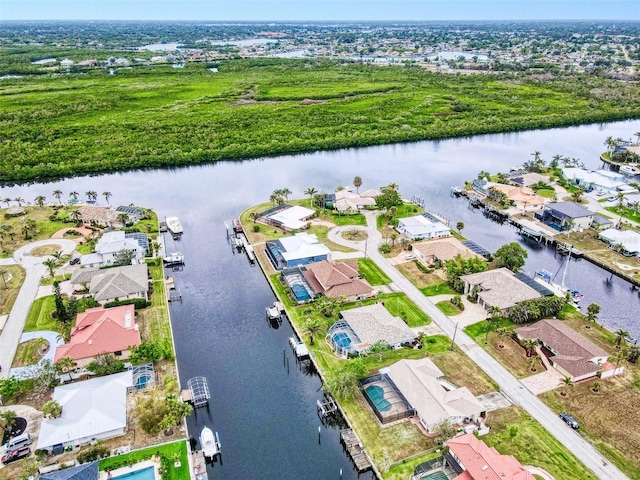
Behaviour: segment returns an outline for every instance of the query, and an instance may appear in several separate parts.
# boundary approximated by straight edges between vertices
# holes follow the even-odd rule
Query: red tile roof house
[[[459,474],[452,480],[534,480],[534,476],[521,465],[513,456],[500,454],[495,448],[489,447],[482,441],[478,439],[472,434],[465,434],[449,440],[444,443],[450,449],[445,455],[446,462]]]
[[[349,260],[341,262],[332,262],[326,261],[314,262],[300,268],[303,275],[309,284],[318,295],[324,295],[330,298],[338,298],[342,296],[346,297],[351,302],[363,297],[368,297],[372,295],[373,289],[366,281],[360,278],[357,260]]]
[[[54,358],[54,364],[64,357],[71,357],[81,369],[92,361],[98,355],[105,353],[112,353],[122,360],[128,359],[130,355],[129,346],[140,346],[141,338],[135,319],[134,305],[126,305],[112,308],[99,307],[88,309],[83,313],[78,313],[76,325],[71,332],[70,341],[57,347]]]
[[[568,375],[575,382],[599,376],[607,377],[620,372],[607,362],[609,354],[601,348],[559,320],[542,320],[531,325],[518,328],[514,330],[519,339],[534,339],[539,341],[550,354],[549,359],[553,367],[564,375]]]

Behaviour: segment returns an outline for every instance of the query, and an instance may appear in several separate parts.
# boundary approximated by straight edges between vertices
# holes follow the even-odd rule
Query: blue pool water
[[[342,348],[348,348],[351,344],[352,343],[350,337],[345,333],[339,333],[333,336],[333,340],[334,344]]]
[[[384,389],[376,385],[371,385],[365,389],[366,394],[371,400],[375,407],[379,412],[383,412],[387,411],[391,409],[391,405],[384,397]]]
[[[112,480],[155,480],[154,467],[148,467],[143,469],[142,469],[114,477],[112,477]]]
[[[147,382],[151,379],[151,375],[145,374],[139,377],[136,381],[136,389],[140,390],[145,388]]]
[[[309,300],[311,297],[308,292],[304,287],[304,286],[297,284],[295,284],[291,286],[292,291],[294,295],[299,302],[302,301]]]
[[[425,476],[421,477],[421,480],[448,480],[448,479],[447,475],[442,472],[434,472]]]

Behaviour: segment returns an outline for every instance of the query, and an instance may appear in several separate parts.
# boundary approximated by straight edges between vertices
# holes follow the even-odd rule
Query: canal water
[[[581,159],[589,168],[599,168],[604,139],[609,136],[629,138],[640,129],[640,120],[558,129],[480,136],[434,142],[400,144],[172,169],[138,171],[72,179],[51,183],[1,188],[0,196],[32,200],[39,194],[53,201],[52,191],[111,191],[111,204],[135,204],[155,209],[160,217],[178,215],[186,233],[176,242],[167,237],[167,250],[184,252],[187,266],[173,273],[184,302],[170,306],[182,386],[190,377],[206,375],[212,395],[209,409],[201,409],[188,420],[191,434],[197,437],[204,424],[219,432],[224,460],[208,470],[211,478],[339,479],[342,468],[344,480],[358,477],[339,445],[339,429],[321,427],[316,412],[316,400],[323,397],[318,377],[298,368],[286,341],[293,333],[286,321],[276,330],[265,322],[265,309],[275,299],[259,267],[251,267],[244,255],[234,254],[227,242],[223,221],[233,218],[249,206],[268,201],[273,189],[290,188],[293,198],[302,198],[307,187],[330,193],[339,185],[349,186],[355,176],[363,177],[362,191],[395,182],[405,199],[418,195],[425,199],[425,206],[454,222],[464,221],[463,234],[491,251],[510,241],[524,242],[511,226],[495,224],[465,202],[449,196],[450,188],[476,176],[479,170],[504,171],[531,158],[533,151],[540,151],[544,160],[558,154]],[[610,275],[584,260],[571,261],[565,283],[585,294],[583,305],[595,302],[603,306],[599,321],[610,329],[624,328],[640,339],[638,312],[640,297],[627,283],[615,277],[607,284]],[[532,273],[538,268],[557,271],[565,259],[534,243],[524,244],[530,254],[524,269]]]

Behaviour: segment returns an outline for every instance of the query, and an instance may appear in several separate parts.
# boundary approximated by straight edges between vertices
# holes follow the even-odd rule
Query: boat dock
[[[289,337],[289,343],[296,356],[297,361],[305,360],[310,358],[310,353],[307,346],[302,342],[297,339],[298,338],[291,336],[293,337]]]
[[[206,462],[202,451],[194,451],[191,455],[191,463],[192,473],[191,478],[197,480],[208,480],[208,475],[206,469]]]
[[[362,445],[360,440],[355,432],[351,429],[343,429],[340,433],[340,441],[344,448],[352,459],[358,472],[361,473],[372,468],[372,463],[368,455]]]
[[[167,300],[170,302],[182,301],[182,296],[180,290],[176,288],[175,283],[174,277],[168,275],[165,279],[165,285],[167,297]]]
[[[165,267],[184,265],[184,255],[180,252],[173,252],[168,255],[164,257],[163,258],[163,262]]]
[[[192,404],[191,405],[195,408],[202,406],[208,405],[210,395],[207,382],[205,377],[195,377],[188,380],[188,388],[181,391],[180,398],[183,402]]]
[[[317,400],[317,409],[322,418],[326,417],[335,413],[338,411],[338,407],[334,399],[329,395],[325,393],[325,397],[324,401]]]

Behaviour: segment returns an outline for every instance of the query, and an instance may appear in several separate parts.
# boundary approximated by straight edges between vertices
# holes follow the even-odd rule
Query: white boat
[[[551,273],[543,269],[535,271],[534,280],[546,287],[557,296],[563,298],[568,298],[576,307],[580,301],[585,296],[578,291],[571,289],[565,286],[565,280],[569,262],[574,247],[570,246],[565,261],[562,278],[562,282],[559,284],[553,281],[556,278]]]
[[[205,426],[201,432],[200,439],[200,443],[203,454],[206,458],[213,459],[220,454],[220,443],[217,432],[215,434],[212,430]]]
[[[631,165],[624,165],[620,167],[619,171],[623,174],[632,176],[636,175],[640,175],[640,170],[637,166]]]
[[[167,227],[170,232],[175,235],[180,235],[183,233],[183,229],[178,218],[179,217],[167,217],[166,220]]]
[[[180,252],[174,252],[172,253],[171,253],[167,256],[163,257],[163,261],[166,265],[170,266],[171,265],[180,265],[184,264],[184,257],[182,253]]]

